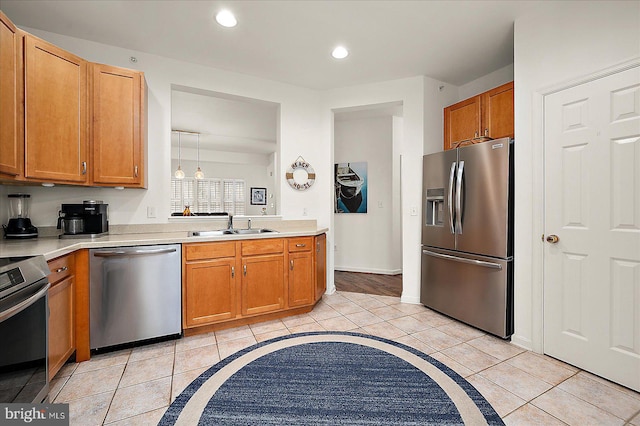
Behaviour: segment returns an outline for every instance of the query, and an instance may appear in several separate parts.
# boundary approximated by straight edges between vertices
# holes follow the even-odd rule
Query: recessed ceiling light
[[[337,46],[332,52],[332,56],[337,59],[342,59],[348,56],[349,54],[348,50],[344,47],[342,46]]]
[[[235,17],[230,11],[226,10],[221,10],[216,16],[216,21],[221,25],[225,27],[233,27],[237,25],[237,21]]]

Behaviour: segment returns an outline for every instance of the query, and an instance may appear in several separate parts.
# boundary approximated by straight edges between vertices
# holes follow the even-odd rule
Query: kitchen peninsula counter
[[[42,255],[49,260],[83,249],[104,248],[126,246],[138,246],[164,244],[228,241],[295,237],[304,236],[315,236],[327,232],[328,228],[317,228],[314,221],[279,221],[274,226],[273,222],[268,226],[254,224],[253,228],[267,228],[279,231],[259,234],[230,234],[211,236],[187,236],[191,230],[210,230],[225,229],[218,223],[212,225],[203,222],[179,227],[192,229],[168,230],[177,227],[172,224],[146,225],[116,225],[117,231],[97,238],[75,238],[61,239],[55,236],[24,240],[0,240],[0,257],[10,257]],[[142,229],[139,233],[130,233],[131,227]],[[145,227],[154,230],[145,232]]]
[[[90,360],[90,249],[175,244],[182,244],[182,331],[185,336],[285,317],[309,312],[326,291],[326,228],[318,228],[315,220],[273,220],[252,218],[252,229],[267,228],[278,232],[250,234],[226,234],[210,236],[189,236],[190,231],[205,231],[225,229],[228,221],[171,221],[165,224],[119,225],[110,226],[110,234],[96,238],[79,238],[59,239],[53,227],[39,229],[41,237],[29,240],[0,240],[0,257],[44,256],[51,270],[50,279],[56,290],[50,290],[51,299],[56,295],[64,304],[63,309],[56,308],[50,319],[50,329],[61,330],[60,336],[52,337],[52,342],[66,342],[58,357],[51,358],[57,366],[63,365],[74,350],[76,362]],[[226,262],[232,274],[216,274],[216,265]],[[248,229],[247,218],[238,218],[233,229]],[[214,298],[208,291],[214,287],[219,291]],[[199,268],[205,268],[203,274],[189,273]],[[244,268],[244,274],[232,272]]]

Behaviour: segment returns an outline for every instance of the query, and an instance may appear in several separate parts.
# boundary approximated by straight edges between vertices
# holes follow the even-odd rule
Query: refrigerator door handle
[[[470,259],[453,256],[445,254],[438,253],[423,249],[422,252],[426,255],[443,259],[464,263],[501,270],[503,265],[496,263]]]
[[[457,234],[463,234],[462,221],[463,200],[462,197],[462,187],[464,172],[464,161],[460,161],[459,166],[457,171],[456,184],[456,223],[455,228]]]
[[[449,215],[449,222],[450,230],[451,234],[455,234],[454,218],[453,203],[453,198],[454,182],[456,167],[456,162],[452,162],[450,170],[449,181],[448,201]]]

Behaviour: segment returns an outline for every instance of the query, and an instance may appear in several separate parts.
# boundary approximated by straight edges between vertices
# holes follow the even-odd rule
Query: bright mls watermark
[[[30,404],[6,403],[0,405],[0,425],[23,425],[27,424],[31,425],[50,426],[69,426],[69,404]]]

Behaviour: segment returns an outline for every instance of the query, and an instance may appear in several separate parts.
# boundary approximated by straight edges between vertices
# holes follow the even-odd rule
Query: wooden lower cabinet
[[[184,268],[186,284],[183,291],[184,305],[184,324],[186,328],[235,318],[237,313],[236,300],[237,296],[235,274],[235,258],[223,258],[187,263]]]
[[[322,234],[315,237],[315,266],[316,270],[315,277],[315,290],[314,298],[316,302],[320,300],[326,291],[327,270],[326,259],[326,234]]]
[[[318,299],[315,273],[320,270],[326,271],[325,261],[327,257],[322,257],[323,267],[316,267],[318,257],[314,249],[315,237],[294,238],[277,238],[220,242],[183,244],[183,327],[187,334],[196,334],[190,330],[200,329],[197,333],[212,326],[228,324],[244,324],[310,311]],[[324,294],[324,276],[321,293]]]
[[[313,251],[314,237],[301,237],[288,239],[289,264],[288,293],[288,303],[290,307],[302,306],[314,303],[314,282]]]
[[[49,354],[48,358],[49,368],[49,379],[53,378],[60,369],[76,350],[75,329],[76,324],[75,317],[75,280],[73,255],[49,261],[49,265],[51,272],[49,278],[51,286],[48,292],[48,302],[50,311],[49,318]]]
[[[285,308],[284,297],[284,255],[278,254],[243,257],[242,262],[242,293],[241,312],[243,316],[267,313],[281,310]]]

